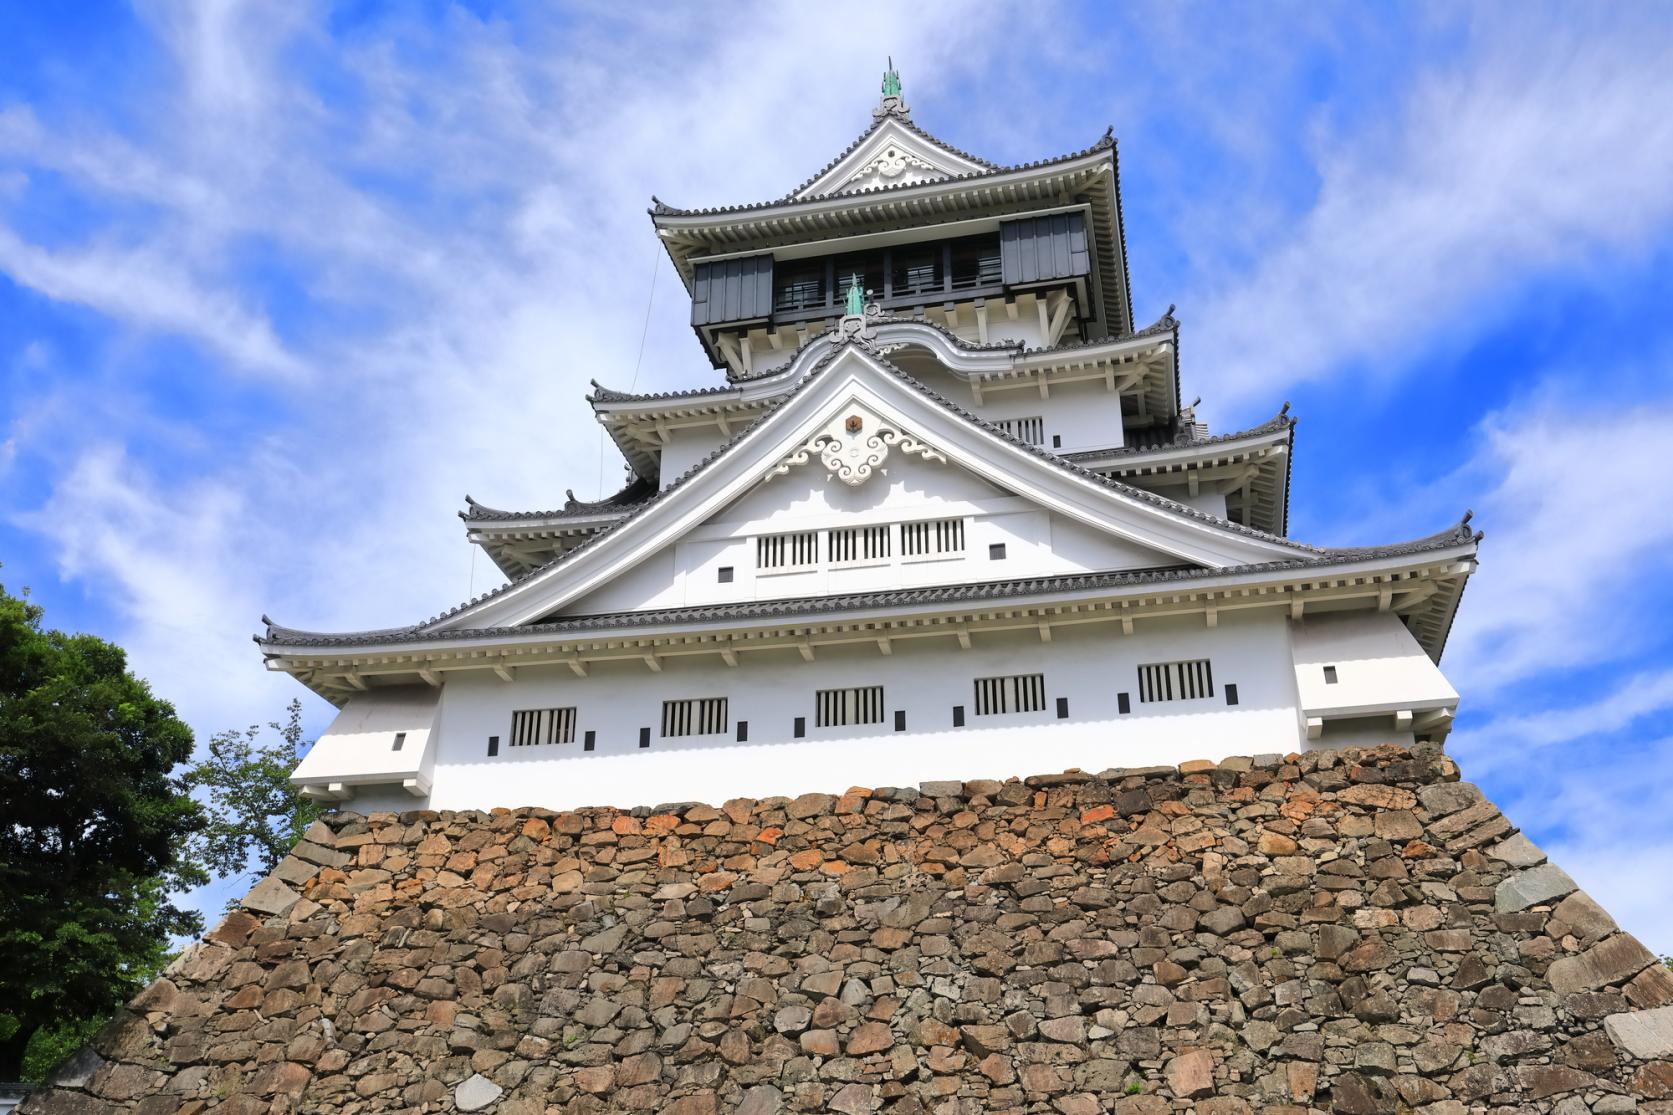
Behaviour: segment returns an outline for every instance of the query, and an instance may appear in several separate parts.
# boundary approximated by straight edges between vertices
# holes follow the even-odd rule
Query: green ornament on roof
[[[852,274],[845,296],[845,314],[852,316],[864,316],[864,292],[860,284],[860,277]]]
[[[883,76],[881,90],[883,97],[900,97],[902,89],[900,77],[897,71],[892,67],[892,55],[889,59],[889,68]]]

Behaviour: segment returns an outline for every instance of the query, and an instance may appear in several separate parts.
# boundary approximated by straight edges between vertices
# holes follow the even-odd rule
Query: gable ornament
[[[888,68],[884,73],[881,85],[881,97],[878,107],[873,110],[873,119],[880,119],[889,114],[910,120],[910,111],[903,97],[900,74],[894,69],[891,55],[888,60]]]
[[[892,451],[919,457],[927,461],[946,461],[945,456],[914,436],[887,423],[869,409],[857,405],[833,419],[784,458],[768,473],[767,479],[787,474],[792,469],[816,459],[837,479],[851,486],[863,485],[883,465]]]

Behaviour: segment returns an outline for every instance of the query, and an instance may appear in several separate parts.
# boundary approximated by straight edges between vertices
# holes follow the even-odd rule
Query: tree
[[[191,759],[192,731],[128,669],[122,649],[94,636],[43,629],[43,609],[0,588],[0,1047],[0,1079],[17,1079],[31,1038],[73,1030],[107,1014],[143,986],[165,960],[171,936],[198,932],[201,918],[172,904],[169,892],[205,880],[183,855],[186,839],[205,822],[176,767]]]
[[[294,698],[287,708],[287,721],[268,723],[279,739],[262,744],[260,726],[219,732],[209,740],[209,756],[192,767],[187,776],[188,786],[208,792],[209,822],[191,841],[195,861],[218,878],[248,873],[254,878],[266,875],[283,859],[322,810],[292,787],[288,777],[305,747],[301,722],[302,704]]]

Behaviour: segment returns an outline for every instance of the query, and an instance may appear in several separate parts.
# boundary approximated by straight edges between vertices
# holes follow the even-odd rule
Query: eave
[[[1038,581],[737,605],[720,605],[585,617],[515,628],[375,633],[358,645],[308,641],[308,634],[274,629],[260,642],[268,669],[290,673],[335,704],[374,685],[443,684],[447,673],[491,671],[503,681],[513,681],[519,667],[559,665],[585,677],[593,663],[631,660],[659,673],[664,658],[690,655],[713,656],[735,667],[751,652],[795,651],[814,659],[822,646],[869,644],[886,655],[901,638],[944,638],[968,647],[974,637],[1025,630],[1048,640],[1055,626],[1116,623],[1128,635],[1143,621],[1197,614],[1211,627],[1228,613],[1277,608],[1298,619],[1310,610],[1371,607],[1400,614],[1431,658],[1438,660],[1464,583],[1475,568],[1476,536],[1460,535],[1467,542],[1395,557],[1273,565],[1182,576],[1179,570],[1048,578]]]
[[[1287,535],[1288,492],[1293,459],[1294,421],[1285,414],[1255,429],[1183,444],[1067,454],[1067,459],[1090,471],[1153,490],[1183,485],[1191,498],[1204,491],[1219,490],[1223,495],[1241,491],[1246,525],[1274,534]]]
[[[1107,390],[1139,398],[1138,423],[1167,421],[1178,413],[1178,323],[1169,316],[1140,332],[1125,337],[1030,350],[1018,344],[975,345],[930,322],[901,318],[879,318],[875,327],[878,345],[911,345],[925,349],[950,375],[967,383],[977,406],[990,394],[1020,390],[1038,392],[1044,399],[1054,387],[1080,382],[1102,383]],[[623,456],[641,477],[658,477],[661,449],[675,429],[717,426],[725,438],[762,415],[775,401],[795,390],[819,365],[835,335],[828,332],[809,339],[782,368],[761,376],[738,380],[729,386],[637,396],[598,386],[586,397]]]

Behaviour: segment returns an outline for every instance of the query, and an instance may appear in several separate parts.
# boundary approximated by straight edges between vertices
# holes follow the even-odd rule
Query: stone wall
[[[614,811],[338,815],[319,825],[270,878],[62,1072],[59,1086],[29,1101],[26,1113],[418,1112],[844,1112],[1270,1113],[1673,1112],[1673,978],[1433,750],[1388,748],[1083,774]]]

